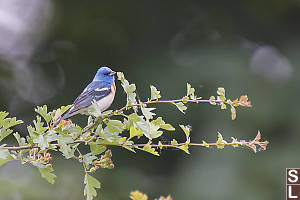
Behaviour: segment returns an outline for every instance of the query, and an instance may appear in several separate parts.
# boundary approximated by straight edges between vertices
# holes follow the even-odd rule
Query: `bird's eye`
[[[109,75],[111,73],[104,73],[104,75]]]

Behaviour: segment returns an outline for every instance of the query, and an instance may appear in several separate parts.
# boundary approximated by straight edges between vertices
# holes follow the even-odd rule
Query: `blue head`
[[[109,68],[107,67],[102,67],[100,68],[99,68],[93,80],[94,81],[100,81],[110,83],[112,83],[110,84],[114,83],[114,75],[117,73],[113,71]]]

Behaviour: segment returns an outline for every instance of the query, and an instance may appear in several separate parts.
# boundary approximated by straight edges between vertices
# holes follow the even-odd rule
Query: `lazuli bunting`
[[[88,112],[89,108],[94,100],[96,101],[99,108],[101,112],[107,109],[112,103],[113,102],[116,90],[114,74],[115,76],[116,72],[112,71],[110,68],[106,67],[102,67],[100,68],[99,68],[92,82],[85,88],[81,94],[77,97],[72,106],[55,125],[59,124],[60,120],[63,120],[79,113],[82,114],[88,115]]]

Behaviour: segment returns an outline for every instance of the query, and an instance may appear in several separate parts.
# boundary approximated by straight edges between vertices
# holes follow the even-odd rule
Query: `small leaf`
[[[21,136],[17,133],[15,133],[13,134],[17,141],[20,147],[21,146],[25,146],[26,145],[26,141],[25,138],[21,138]]]
[[[143,131],[141,129],[137,129],[133,126],[131,126],[130,129],[130,135],[129,139],[130,139],[136,136],[139,137],[143,135]]]
[[[43,168],[38,168],[40,173],[42,177],[48,181],[49,183],[54,184],[56,176],[56,175],[52,173],[55,170],[52,167],[48,166],[47,166]]]
[[[226,109],[227,108],[226,104],[222,103],[219,105],[221,105],[221,109]]]
[[[170,131],[175,131],[175,128],[170,124],[162,124],[164,125],[160,125],[160,128]]]
[[[161,150],[163,147],[163,145],[161,141],[160,142],[159,140],[158,145]]]
[[[207,147],[208,149],[209,145],[209,144],[203,140],[202,142],[204,147]]]
[[[158,88],[154,87],[156,86],[150,85],[151,93],[151,99],[149,100],[159,100],[157,99],[161,98],[160,91],[156,89]]]
[[[210,102],[208,102],[212,105],[216,105],[215,98],[214,96],[211,96],[209,99]]]
[[[9,113],[4,111],[1,111],[0,114],[0,121],[1,121],[9,115]],[[1,127],[2,125],[3,124],[0,125]]]
[[[14,160],[14,158],[12,157],[7,149],[0,149],[0,166],[4,164],[9,161]]]
[[[163,133],[162,131],[159,131],[160,126],[157,126],[150,122],[148,124],[149,127],[149,131],[147,135],[151,136],[150,137],[149,139],[152,139],[160,137]]]
[[[85,186],[84,191],[84,196],[88,197],[87,198],[87,200],[91,200],[95,197],[97,196],[97,192],[96,189],[100,189],[101,187],[101,185],[99,181],[98,180],[87,173],[86,172],[84,182]]]
[[[83,156],[83,162],[87,165],[85,166],[89,166],[96,158],[97,160],[97,157],[93,155],[92,155],[91,151],[90,153],[88,153],[84,155]]]
[[[107,126],[110,132],[112,132],[121,133],[124,129],[125,128],[123,123],[121,121],[117,120],[109,120],[107,124]]]
[[[89,144],[91,152],[93,155],[97,155],[102,153],[106,150],[106,146],[97,144],[93,142],[89,143]]]
[[[72,105],[68,105],[66,106],[61,106],[60,111],[61,109],[61,115],[65,113],[67,111],[72,107]]]
[[[232,137],[231,136],[232,142],[231,141],[232,145],[231,146],[235,148],[239,146],[239,144],[236,138]]]
[[[232,120],[235,120],[236,118],[236,110],[234,106],[231,106],[231,114]]]
[[[162,117],[158,117],[158,118],[150,122],[152,123],[157,126],[158,126],[163,129],[170,131],[174,131],[175,129],[172,125],[168,124],[165,123],[162,119]]]
[[[122,81],[121,82],[121,84],[123,88],[127,95],[127,105],[133,105],[137,103],[136,98],[136,94],[135,92],[136,88],[135,84],[129,84],[129,83],[125,78],[123,73],[121,72],[117,72],[118,80]]]
[[[186,144],[179,146],[175,147],[182,150],[186,153],[189,154],[190,154],[189,151],[189,146],[186,142]]]
[[[190,134],[190,132],[191,126],[187,125],[189,126],[179,125],[180,127],[184,132],[186,136],[186,138],[189,138]]]
[[[64,157],[67,159],[69,159],[73,157],[76,149],[79,144],[73,145],[67,144],[64,142],[60,140],[59,140],[58,144],[60,145],[59,151],[61,151],[62,152]]]
[[[41,107],[37,106],[36,110],[35,108],[35,112],[36,112],[41,115],[48,125],[49,121],[50,123],[51,117],[51,113],[48,113],[47,110],[47,106],[45,105]]]
[[[157,108],[147,108],[143,106],[141,106],[141,110],[146,119],[148,120],[152,119],[154,115],[157,115],[154,113],[150,111],[152,111],[156,109]]]
[[[182,113],[186,113],[183,111],[187,110],[187,107],[181,102],[177,102],[179,103],[174,103],[172,104],[176,105],[176,106]]]
[[[221,133],[218,132],[218,139],[216,143],[217,144],[217,148],[222,149],[223,149],[225,145],[223,144],[227,142],[224,140],[223,139],[223,138],[221,134]]]
[[[189,97],[189,95],[191,99],[195,99],[195,95],[194,92],[195,94],[195,89],[191,87],[191,86],[188,82],[187,85],[187,95],[185,95]]]
[[[150,153],[154,155],[159,156],[159,153],[156,151],[154,150],[156,149],[152,148],[151,144],[149,144],[145,145],[142,149],[141,147],[140,149]]]
[[[10,129],[0,128],[0,141],[1,141],[5,138],[12,133],[13,133],[13,130]]]
[[[49,144],[46,136],[44,135],[39,135],[33,139],[33,142],[38,144],[38,145],[41,149],[42,150],[43,150],[49,147]]]
[[[225,96],[225,89],[223,87],[219,87],[217,91],[217,94],[221,96]]]
[[[178,144],[177,140],[173,139],[171,142],[172,145],[177,145]]]

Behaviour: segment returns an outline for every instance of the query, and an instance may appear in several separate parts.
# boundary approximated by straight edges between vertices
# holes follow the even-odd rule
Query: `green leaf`
[[[129,84],[129,83],[125,78],[124,74],[121,72],[117,72],[118,80],[122,81],[121,82],[121,84],[123,88],[127,95],[127,105],[132,105],[137,103],[136,98],[136,94],[135,92],[136,88],[135,84]]]
[[[40,173],[42,177],[48,181],[49,183],[54,184],[56,176],[56,175],[52,173],[55,170],[52,167],[48,166],[47,166],[43,168],[38,168]]]
[[[150,111],[152,111],[156,109],[157,108],[149,108],[142,106],[141,105],[141,110],[146,119],[148,120],[152,119],[154,115],[157,115],[154,113]]]
[[[90,153],[88,153],[84,155],[83,156],[83,161],[86,165],[87,166],[92,163],[96,158],[97,160],[97,157],[93,155],[92,155],[91,151]]]
[[[209,99],[210,102],[208,102],[212,105],[216,105],[215,98],[214,96],[211,96]]]
[[[0,149],[0,166],[4,164],[9,161],[14,160],[14,158],[12,157],[7,149]]]
[[[60,146],[59,151],[62,152],[63,156],[67,159],[69,159],[73,157],[76,149],[79,144],[68,144],[61,140],[59,140],[58,143]]]
[[[50,123],[51,117],[51,113],[48,113],[47,110],[47,106],[45,105],[41,107],[38,106],[35,110],[35,112],[36,112],[42,116],[48,125],[49,121]]]
[[[187,125],[189,126],[179,125],[184,132],[186,136],[187,140],[189,138],[190,134],[190,132],[191,126]]]
[[[170,131],[174,131],[175,129],[172,125],[168,124],[165,123],[162,119],[162,117],[158,117],[158,118],[150,122],[157,126],[160,126],[160,128]]]
[[[107,124],[107,126],[110,132],[114,132],[121,133],[124,129],[125,128],[123,123],[121,121],[117,120],[109,120]]]
[[[239,146],[239,144],[236,138],[232,137],[231,136],[232,140],[232,143],[231,141],[232,145],[231,146],[235,148]]]
[[[37,120],[35,120],[33,121],[35,126],[35,133],[40,134],[44,134],[48,129],[48,127],[44,127],[44,122],[41,121],[41,117],[39,116],[37,116]]]
[[[41,149],[42,150],[43,150],[49,147],[49,142],[48,144],[47,136],[43,135],[39,135],[33,139],[33,142],[38,144],[38,145]]]
[[[219,87],[217,91],[217,94],[221,96],[224,96],[225,98],[225,89],[223,87]]]
[[[98,180],[87,173],[86,172],[84,182],[85,186],[84,191],[84,196],[88,197],[87,198],[87,200],[91,200],[95,197],[97,196],[97,192],[96,189],[100,189],[101,187],[101,185],[99,181]]]
[[[131,126],[130,129],[130,135],[129,139],[130,139],[136,136],[139,137],[143,135],[143,131],[141,129],[137,129],[133,126]]]
[[[60,111],[61,109],[61,115],[65,113],[67,111],[72,107],[72,105],[68,105],[66,106],[61,106]]]
[[[190,99],[195,99],[195,95],[194,92],[195,94],[195,89],[191,87],[191,86],[188,82],[187,85],[187,95],[185,96],[192,98]]]
[[[143,117],[138,115],[137,113],[133,113],[128,116],[128,117],[131,123],[135,123],[141,120]]]
[[[160,142],[159,140],[158,145],[161,150],[163,147],[163,145],[161,141]]]
[[[189,145],[187,145],[191,142],[189,141],[191,140],[187,139],[187,142],[183,145],[178,146],[178,142],[174,139],[171,141],[171,145],[177,145],[175,146],[174,147],[184,151],[188,154],[190,154],[188,148],[189,150]]]
[[[231,114],[232,120],[235,120],[236,118],[236,110],[234,106],[231,106]]]
[[[0,114],[0,121],[1,121],[8,116],[9,113],[4,111],[1,111]],[[3,125],[1,124],[0,124],[1,127]]]
[[[189,150],[189,146],[186,142],[186,144],[179,146],[175,147],[177,148],[184,151],[185,153],[190,154]]]
[[[175,131],[175,128],[170,124],[162,124],[164,125],[160,125],[160,128],[170,131]]]
[[[150,85],[151,93],[151,99],[149,100],[159,100],[157,99],[161,98],[160,91],[156,89],[158,88],[154,87],[156,86]]]
[[[9,128],[22,123],[24,122],[21,120],[16,120],[16,117],[10,118],[5,118],[7,117],[9,113],[7,112],[0,112],[0,141],[1,141],[5,138],[12,133],[13,133],[13,130],[9,129]]]
[[[223,149],[225,145],[223,144],[226,143],[225,139],[224,141],[222,136],[221,133],[218,132],[218,138],[216,144],[217,144],[217,148],[222,149]]]
[[[207,147],[208,149],[209,145],[209,144],[203,140],[202,142],[203,142],[204,147]]]
[[[21,146],[25,146],[26,145],[26,141],[24,137],[23,139],[17,132],[13,134],[17,141],[20,147]]]
[[[10,127],[18,125],[18,124],[22,124],[24,122],[21,120],[16,120],[16,117],[12,117],[14,118],[8,118],[6,119],[8,122],[7,126],[3,126],[6,128],[10,128]]]
[[[227,108],[226,104],[222,103],[219,105],[221,105],[221,109],[226,109]]]
[[[187,110],[187,107],[181,102],[177,102],[179,103],[174,103],[172,104],[176,105],[176,106],[182,113],[186,113],[183,111]]]
[[[149,144],[145,145],[143,148],[139,148],[142,150],[150,153],[154,155],[159,156],[159,153],[157,151],[156,152],[154,148],[152,148],[151,144]]]
[[[59,118],[62,114],[60,109],[57,109],[55,112],[53,119],[55,121],[59,119]]]
[[[92,155],[97,155],[102,153],[106,150],[106,146],[94,143],[95,142],[93,142],[89,143],[89,144]]]
[[[10,129],[0,128],[0,142],[9,135],[14,131]]]
[[[152,139],[160,137],[163,133],[164,132],[160,131],[159,130],[160,127],[155,125],[152,123],[148,123],[149,127],[149,131],[148,133],[150,137],[150,139]]]
[[[117,72],[118,81],[119,79],[122,83],[125,79],[124,73],[120,72]]]
[[[177,140],[173,139],[171,142],[172,145],[177,145],[178,144]]]

